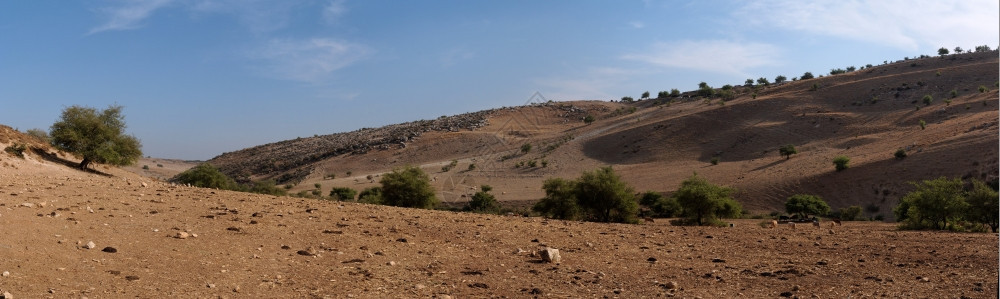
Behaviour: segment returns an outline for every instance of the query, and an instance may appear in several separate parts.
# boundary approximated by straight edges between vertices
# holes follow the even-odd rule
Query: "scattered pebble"
[[[86,243],[84,247],[87,249],[92,249],[96,247],[96,244],[92,241],[88,241],[90,242]]]

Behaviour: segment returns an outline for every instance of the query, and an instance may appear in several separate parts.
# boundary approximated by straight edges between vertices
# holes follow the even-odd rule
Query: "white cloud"
[[[633,21],[628,23],[630,26],[636,29],[640,29],[645,27],[645,24],[641,22],[637,21]]]
[[[720,40],[709,40],[707,41],[683,41],[671,43],[660,42],[652,45],[648,51],[623,55],[622,59],[637,61],[663,67],[674,68],[683,68],[724,74],[743,75],[750,69],[757,67],[777,65],[780,50],[776,47],[768,44],[751,42],[742,43]]]
[[[1000,2],[993,0],[942,1],[930,0],[882,0],[874,1],[840,0],[804,1],[794,0],[774,0],[749,3],[732,14],[742,22],[770,29],[785,29],[880,44],[906,50],[959,46],[969,47],[982,44],[995,45],[998,41],[1000,17]]]
[[[323,17],[328,23],[332,23],[337,21],[341,16],[345,14],[348,10],[345,5],[347,0],[331,0],[324,8],[322,13]]]
[[[268,75],[283,79],[307,82],[316,82],[326,79],[334,72],[366,58],[371,54],[371,50],[363,45],[339,40],[324,38],[314,38],[302,40],[280,39],[272,40],[259,49],[251,53],[250,57],[263,62],[262,70]]]
[[[101,25],[93,28],[88,33],[88,35],[98,33],[105,31],[114,31],[135,29],[141,27],[141,22],[150,16],[156,10],[170,4],[171,0],[131,0],[122,2],[120,6],[106,7],[99,10],[108,16],[108,21]]]
[[[215,14],[227,14],[233,16],[251,31],[257,33],[264,33],[276,31],[285,27],[289,23],[293,10],[301,5],[301,1],[284,0],[280,1],[260,0],[192,0],[190,8],[194,13]]]

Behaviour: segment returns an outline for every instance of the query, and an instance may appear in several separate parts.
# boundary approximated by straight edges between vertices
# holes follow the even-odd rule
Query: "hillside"
[[[819,194],[835,208],[857,205],[866,207],[868,217],[892,217],[891,209],[902,194],[911,189],[907,182],[944,176],[995,180],[998,176],[998,52],[994,51],[899,61],[843,74],[771,85],[755,91],[739,86],[734,100],[702,99],[689,92],[677,98],[646,100],[634,103],[584,102],[537,103],[525,106],[497,109],[431,120],[281,142],[224,154],[209,161],[231,176],[247,179],[275,179],[281,184],[295,184],[293,192],[311,190],[319,182],[325,195],[333,187],[363,188],[375,186],[380,174],[405,165],[419,165],[432,174],[440,199],[459,206],[472,187],[487,183],[499,191],[499,199],[511,206],[524,206],[542,197],[541,182],[548,177],[576,177],[583,171],[610,164],[639,191],[650,190],[669,193],[695,171],[713,182],[738,188],[737,201],[758,214],[782,209],[786,197],[798,193]],[[851,157],[850,169],[835,173],[831,160],[840,155]],[[784,144],[794,144],[800,153],[786,160],[776,150]],[[516,167],[519,162],[546,161],[546,167]],[[899,148],[907,150],[908,157],[898,161],[892,154]],[[533,144],[533,150],[522,155],[517,148],[526,143]],[[588,125],[581,121],[588,113],[598,120]],[[458,164],[452,171],[441,170],[454,159]],[[921,103],[925,94],[934,99],[929,106]],[[708,163],[717,156],[719,165]],[[990,89],[980,94],[980,85]]]
[[[148,179],[118,168],[97,166],[95,172],[84,172],[67,165],[78,160],[41,146],[20,158],[0,151],[0,290],[4,298],[115,298],[119,297],[270,298],[327,298],[606,297],[610,298],[691,297],[941,297],[994,298],[997,292],[997,234],[897,231],[893,225],[874,222],[845,222],[843,226],[761,228],[756,220],[734,220],[735,227],[675,227],[664,221],[639,225],[591,223],[413,209],[182,187]],[[31,142],[30,138],[6,127],[0,127],[0,147]],[[547,248],[560,249],[559,263],[544,262],[537,251]]]

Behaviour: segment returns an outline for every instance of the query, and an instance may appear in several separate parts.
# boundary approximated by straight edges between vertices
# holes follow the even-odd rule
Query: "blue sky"
[[[0,0],[0,123],[21,129],[49,128],[64,107],[76,104],[101,108],[117,103],[124,106],[129,132],[142,140],[146,156],[205,160],[225,152],[276,141],[521,104],[538,91],[549,100],[613,99],[670,89],[693,90],[701,80],[715,86],[741,83],[748,78],[824,74],[833,69],[935,53],[941,47],[969,49],[979,45],[1000,46],[1000,4],[994,0],[954,1],[478,1],[236,0],[112,0],[106,1]]]

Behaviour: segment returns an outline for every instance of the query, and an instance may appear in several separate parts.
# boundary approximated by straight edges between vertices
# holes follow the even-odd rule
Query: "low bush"
[[[899,148],[894,154],[894,157],[897,159],[901,160],[907,157],[907,153],[906,152],[903,148]]]
[[[10,154],[20,158],[24,158],[24,153],[27,149],[27,146],[23,144],[17,143],[13,143],[5,148],[4,151]]]
[[[840,155],[842,156],[838,156],[833,159],[833,163],[835,166],[836,171],[841,171],[846,169],[850,167],[849,166],[850,158],[846,156]]]
[[[357,191],[351,188],[347,187],[334,187],[329,194],[332,200],[347,201],[354,201],[356,194],[357,196]]]
[[[488,193],[492,190],[492,187],[488,185],[482,185],[479,191],[472,196],[472,198],[468,204],[467,209],[474,212],[479,213],[498,214],[501,210],[501,205],[492,194]]]

